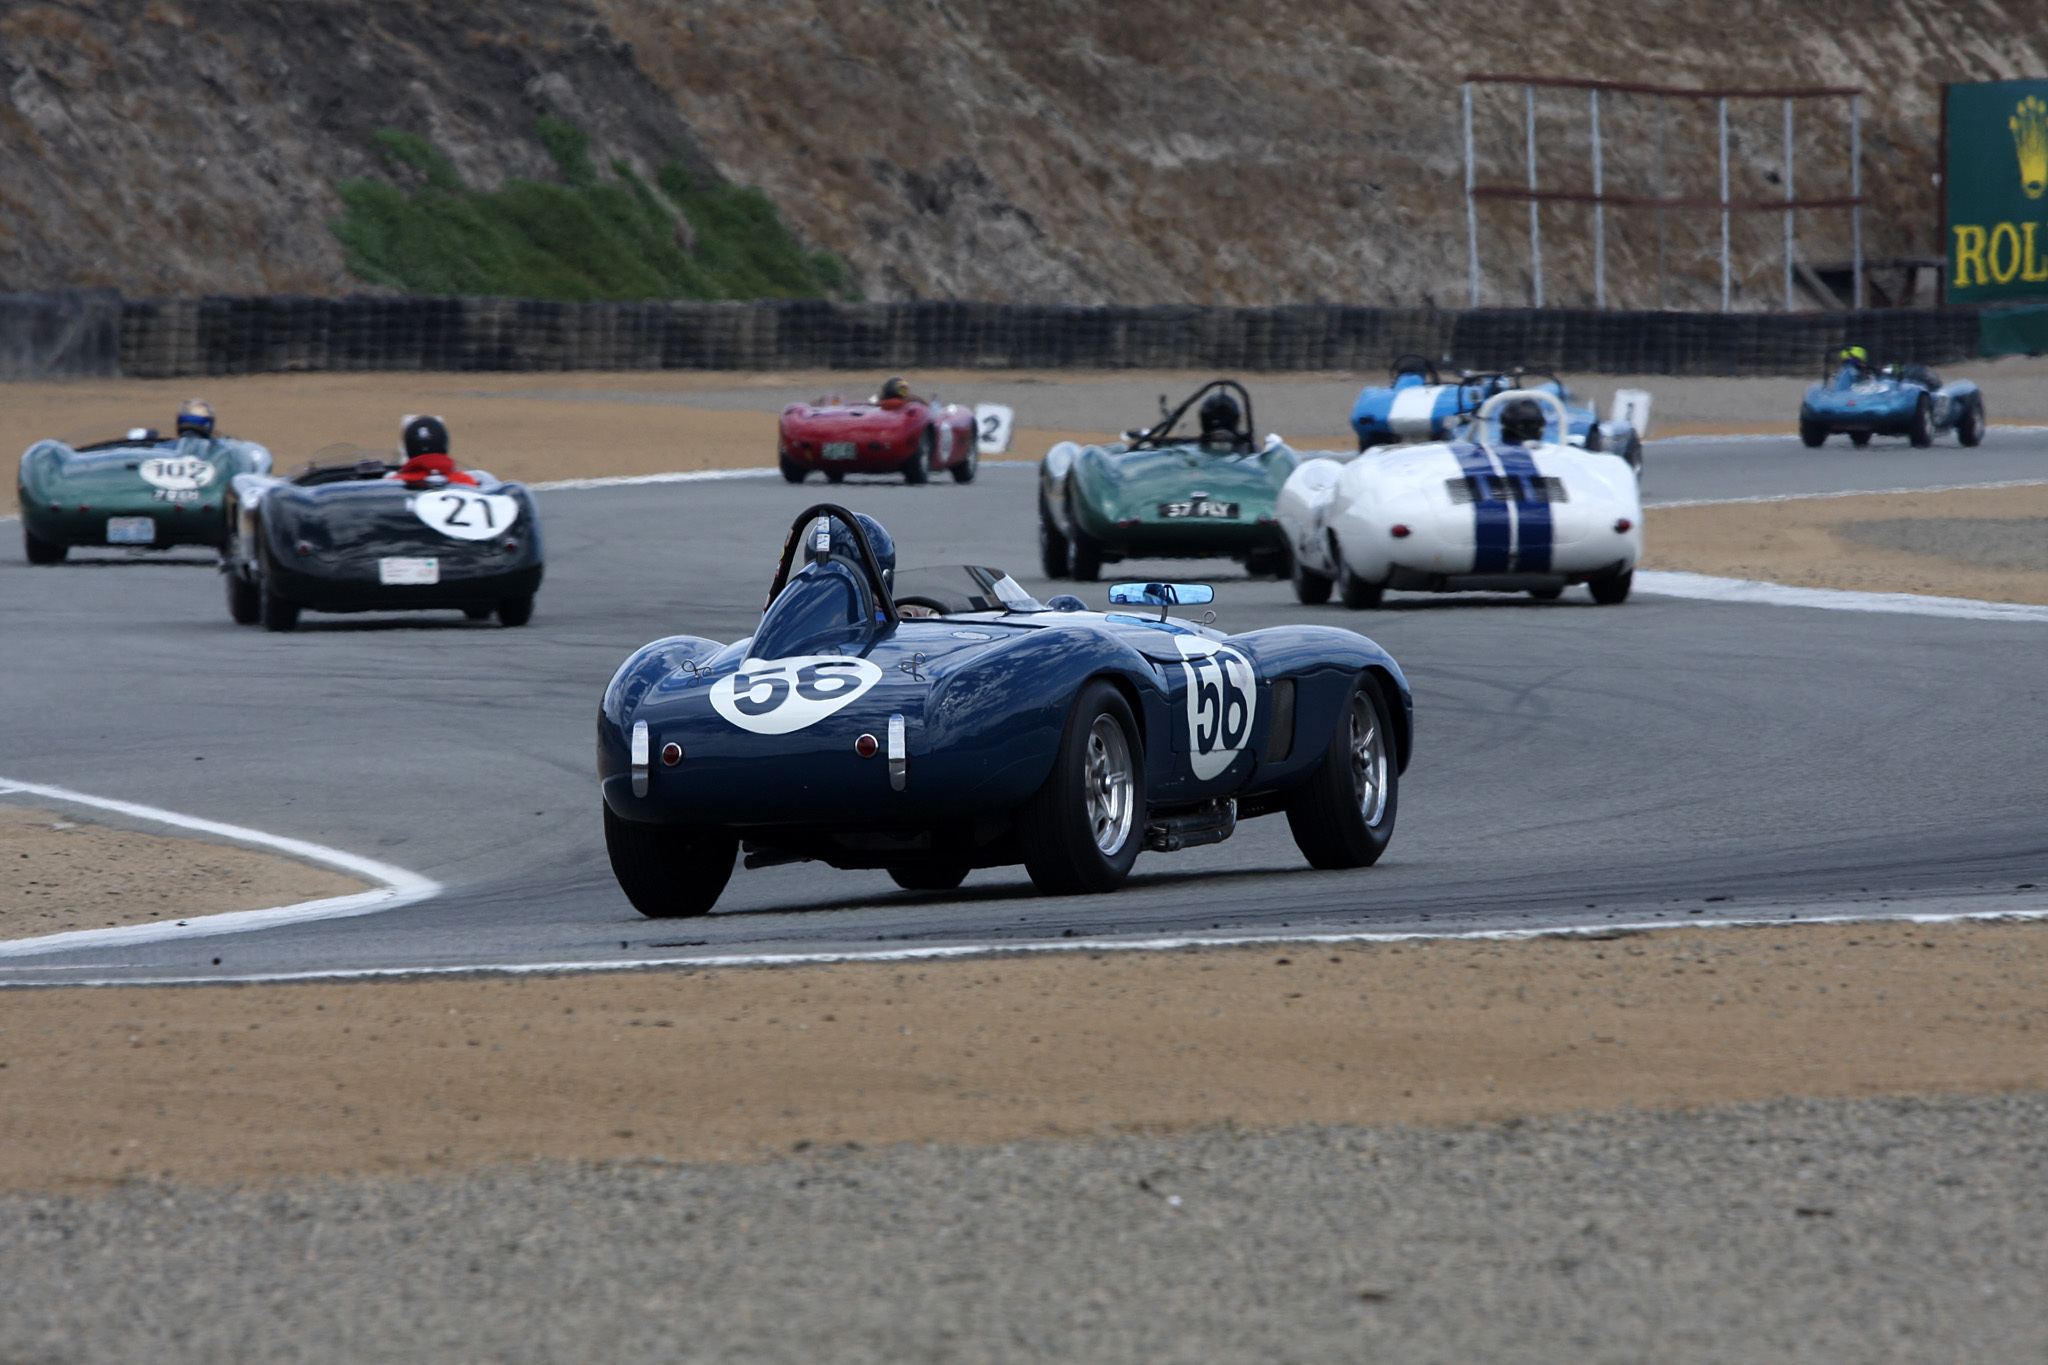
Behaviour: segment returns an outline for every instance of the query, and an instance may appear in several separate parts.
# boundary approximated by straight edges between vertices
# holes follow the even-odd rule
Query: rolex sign
[[[2048,79],[1949,85],[1946,90],[1946,144],[1947,299],[1959,304],[2048,299]]]

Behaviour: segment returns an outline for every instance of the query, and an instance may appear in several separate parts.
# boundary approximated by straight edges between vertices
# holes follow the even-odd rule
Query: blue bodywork
[[[1856,445],[1864,444],[1874,435],[1903,436],[1916,446],[1927,446],[1938,433],[1954,430],[1963,446],[1976,446],[1982,438],[1985,420],[1982,396],[1974,382],[1962,380],[1946,384],[1928,366],[1913,364],[1880,367],[1846,362],[1833,375],[1808,387],[1800,411],[1800,433],[1806,445],[1817,448],[1830,434],[1848,434]]]
[[[1563,382],[1554,375],[1522,370],[1484,373],[1463,372],[1447,382],[1440,382],[1432,366],[1398,363],[1388,385],[1363,388],[1349,418],[1361,450],[1384,444],[1446,440],[1456,438],[1488,397],[1507,390],[1524,389],[1552,393],[1566,406],[1568,428],[1557,440],[1595,452],[1610,450],[1640,468],[1640,436],[1629,427],[1605,430],[1595,410],[1577,401]]]
[[[1328,626],[1286,626],[1233,635],[1151,613],[1093,613],[1071,597],[1042,606],[998,570],[968,567],[898,573],[894,601],[880,601],[845,563],[830,558],[790,567],[787,576],[752,637],[728,644],[689,635],[656,640],[629,656],[604,691],[597,727],[597,765],[604,801],[617,818],[694,834],[737,835],[748,847],[850,867],[911,867],[940,850],[975,867],[1021,862],[1010,816],[1047,782],[1072,704],[1085,683],[1104,678],[1124,693],[1142,735],[1147,816],[1234,800],[1244,818],[1277,811],[1322,762],[1355,682],[1363,675],[1376,683],[1392,725],[1396,762],[1406,768],[1413,709],[1406,681],[1391,655],[1360,634]],[[1221,664],[1189,659],[1206,651],[1251,665],[1253,703],[1236,736],[1224,735],[1225,709],[1205,709]],[[899,716],[905,746],[900,770],[878,743]],[[647,724],[645,766],[635,770],[632,734],[640,721]],[[918,603],[933,615],[898,614],[898,603]]]

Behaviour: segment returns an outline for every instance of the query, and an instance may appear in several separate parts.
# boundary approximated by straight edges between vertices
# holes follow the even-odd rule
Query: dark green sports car
[[[21,457],[18,485],[25,555],[31,564],[54,564],[64,559],[72,546],[120,546],[159,550],[179,546],[223,547],[228,537],[226,501],[232,477],[270,472],[273,457],[265,447],[251,442],[189,433],[166,438],[140,427],[114,439],[43,440],[31,446]]]
[[[1127,431],[1120,442],[1084,446],[1065,441],[1051,448],[1042,462],[1039,500],[1042,567],[1047,577],[1095,581],[1103,564],[1130,558],[1235,558],[1254,575],[1288,576],[1292,562],[1275,514],[1279,491],[1303,457],[1272,434],[1255,444],[1250,396],[1237,381],[1221,379],[1207,383],[1150,429]],[[1190,434],[1177,431],[1190,412],[1197,414],[1197,429]]]

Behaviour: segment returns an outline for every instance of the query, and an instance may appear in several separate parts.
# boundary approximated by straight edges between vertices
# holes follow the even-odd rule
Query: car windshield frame
[[[916,567],[896,570],[891,586],[892,594],[899,603],[910,598],[910,606],[922,606],[916,599],[939,602],[946,607],[940,616],[960,616],[986,614],[1026,614],[1050,610],[1027,593],[1011,576],[999,568],[965,564]]]

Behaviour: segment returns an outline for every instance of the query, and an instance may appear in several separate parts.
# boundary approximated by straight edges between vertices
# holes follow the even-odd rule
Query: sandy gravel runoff
[[[1844,927],[1690,930],[1597,940],[1477,941],[987,959],[969,963],[691,971],[584,977],[175,989],[57,989],[8,993],[0,1027],[0,1189],[92,1189],[135,1176],[203,1183],[444,1170],[527,1160],[644,1157],[724,1162],[844,1148],[1329,1122],[1441,1125],[1590,1110],[1690,1108],[1776,1098],[2048,1090],[2048,938],[2037,923],[1926,927],[1892,923]]]
[[[370,888],[357,878],[278,855],[191,837],[145,833],[106,825],[80,814],[61,814],[0,804],[0,940],[169,920],[230,911],[259,909],[357,893]]]
[[[1912,593],[2048,605],[2048,483],[2029,486],[1647,509],[1644,567],[1855,591]]]

